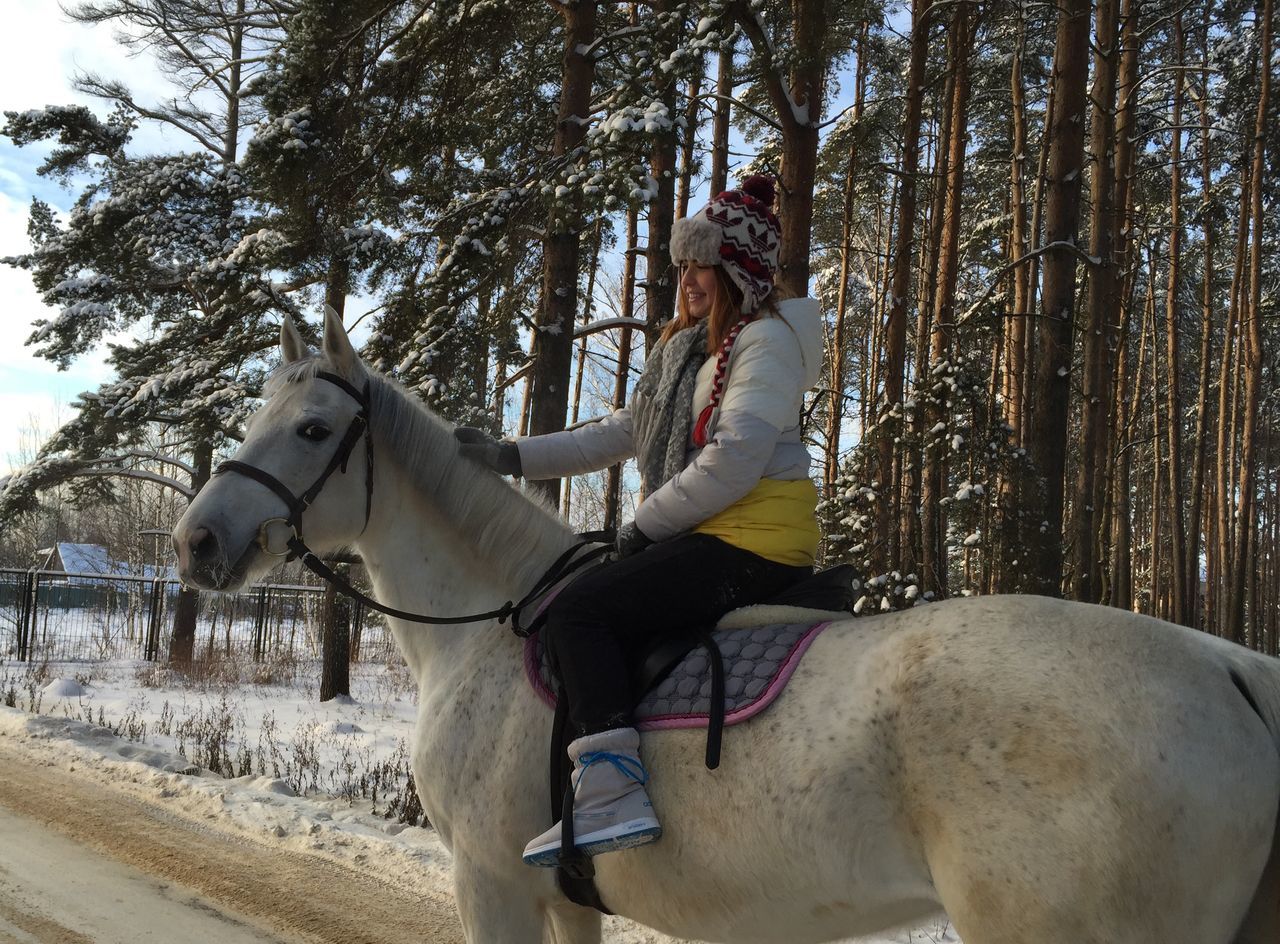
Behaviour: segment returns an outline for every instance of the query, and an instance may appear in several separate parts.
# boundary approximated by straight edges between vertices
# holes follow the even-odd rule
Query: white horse
[[[1116,609],[1016,596],[965,599],[834,625],[819,636],[777,704],[727,733],[720,769],[705,769],[701,731],[649,732],[642,744],[665,834],[655,845],[597,857],[597,887],[611,910],[674,936],[726,942],[822,942],[917,922],[944,909],[967,944],[1273,944],[1280,939],[1280,858],[1275,849],[1280,797],[1280,669],[1273,660],[1199,633]],[[290,323],[281,338],[287,364],[272,381],[269,400],[252,420],[237,459],[266,470],[297,495],[322,472],[359,405],[350,393],[315,374],[325,370],[370,387],[375,490],[366,522],[364,446],[356,444],[345,472],[334,472],[303,518],[307,543],[321,552],[354,544],[368,566],[379,600],[401,609],[445,615],[472,613],[518,598],[574,539],[555,515],[459,455],[449,428],[396,385],[362,366],[336,318],[328,317],[320,357],[310,356]],[[454,857],[455,896],[470,944],[581,944],[600,941],[600,916],[561,897],[551,871],[522,864],[522,845],[549,825],[545,762],[552,717],[522,677],[521,642],[496,622],[439,628],[391,621],[422,694],[412,766],[424,808]],[[185,581],[208,589],[233,590],[277,563],[256,543],[262,523],[283,515],[283,499],[250,477],[215,476],[173,530]]]

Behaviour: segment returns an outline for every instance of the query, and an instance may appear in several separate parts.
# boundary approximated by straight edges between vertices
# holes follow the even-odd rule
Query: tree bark
[[[194,656],[194,645],[200,593],[194,589],[183,586],[180,590],[175,606],[172,632],[170,637],[168,653],[169,662],[181,666],[189,666]],[[194,448],[193,463],[195,471],[191,478],[192,493],[196,495],[211,478],[213,450],[211,437],[203,436]]]
[[[580,234],[574,222],[563,219],[554,206],[550,212],[544,246],[542,300],[532,349],[534,363],[530,377],[528,434],[537,435],[563,430],[565,424],[572,356],[573,327],[577,306]],[[567,159],[581,144],[587,128],[584,119],[589,113],[595,70],[594,57],[583,53],[591,46],[596,34],[597,0],[559,5],[564,21],[561,97],[552,154]],[[559,480],[529,483],[530,488],[554,505],[559,498]]]
[[[321,632],[322,668],[320,683],[319,700],[325,702],[340,696],[350,696],[350,651],[352,606],[349,598],[337,592],[335,584],[329,583],[325,588],[322,599]],[[337,564],[334,571],[345,579],[350,579],[350,565]]]
[[[782,45],[770,40],[755,9],[745,3],[736,3],[734,10],[761,63],[762,79],[781,128],[782,147],[778,213],[781,230],[780,260],[777,281],[792,296],[804,296],[808,293],[814,185],[816,181],[819,129],[828,56],[825,0],[793,0],[791,5],[793,50],[792,65],[786,86],[773,50]]]
[[[954,341],[955,300],[959,265],[959,246],[967,135],[967,104],[969,96],[969,60],[975,27],[972,4],[962,1],[955,9],[952,24],[952,59],[951,106],[948,110],[946,176],[938,182],[944,188],[939,245],[937,255],[937,289],[934,300],[929,353],[930,373],[923,378],[924,389],[935,395],[926,399],[926,425],[922,487],[922,588],[942,598],[948,591],[945,506],[941,500],[945,495],[946,465],[949,439],[932,433],[939,423],[947,424],[946,391],[935,382],[931,370],[950,362]]]
[[[1094,81],[1090,95],[1093,171],[1091,178],[1091,256],[1099,261],[1090,273],[1083,337],[1083,364],[1080,449],[1073,509],[1073,573],[1071,582],[1073,598],[1085,602],[1100,602],[1102,590],[1101,570],[1106,438],[1111,408],[1115,327],[1119,320],[1119,271],[1113,253],[1114,236],[1115,118],[1119,14],[1117,0],[1098,0],[1095,20]]]
[[[1272,0],[1264,0],[1261,13],[1259,66],[1260,74],[1251,171],[1251,237],[1247,318],[1243,337],[1245,362],[1239,497],[1237,514],[1238,528],[1237,545],[1229,604],[1227,637],[1242,643],[1245,638],[1244,600],[1252,597],[1257,577],[1255,568],[1249,566],[1253,534],[1257,531],[1254,517],[1257,468],[1256,441],[1262,392],[1263,352],[1261,293],[1262,289],[1263,177],[1265,171],[1267,118],[1270,105],[1272,28]],[[1249,615],[1256,623],[1256,614]]]
[[[717,72],[716,101],[712,137],[710,181],[710,196],[715,196],[727,189],[727,176],[731,104],[730,99],[733,93],[734,51],[733,41],[726,41],[720,48]]]
[[[1074,249],[1078,229],[1089,47],[1089,0],[1064,0],[1059,6],[1053,81],[1056,102],[1052,130],[1045,232],[1046,245],[1062,244],[1046,254],[1044,263],[1043,322],[1038,338],[1034,449],[1038,470],[1044,481],[1043,520],[1034,572],[1041,593],[1060,595],[1063,575],[1063,551],[1064,489],[1070,391],[1071,352],[1077,258]]]
[[[915,245],[916,189],[919,161],[923,90],[929,39],[929,24],[932,7],[930,0],[912,0],[912,32],[903,123],[901,169],[889,307],[884,335],[884,403],[877,416],[877,423],[883,423],[891,413],[901,412],[904,388],[906,328],[911,290],[911,265]],[[891,559],[897,561],[902,550],[891,546],[891,535],[896,535],[899,519],[901,485],[895,471],[895,445],[893,436],[883,431],[877,440],[880,495],[877,505],[877,543],[872,554],[872,571],[877,574],[887,571]]]
[[[621,317],[633,317],[636,267],[638,215],[637,209],[633,206],[627,210],[626,225],[626,248],[621,289]],[[612,406],[614,410],[624,408],[627,398],[627,382],[632,342],[632,329],[624,326],[621,330]],[[609,467],[606,484],[604,528],[617,528],[620,522],[622,463]]]
[[[1237,375],[1233,369],[1239,353],[1237,340],[1240,318],[1240,300],[1247,256],[1249,217],[1251,202],[1251,168],[1244,176],[1240,190],[1235,257],[1218,382],[1218,412],[1215,527],[1216,537],[1213,559],[1215,577],[1210,611],[1213,615],[1214,631],[1221,636],[1225,633],[1228,621],[1227,608],[1231,590],[1231,550],[1235,541],[1232,517],[1232,497],[1234,493],[1232,450],[1236,437],[1234,399],[1232,395]]]
[[[1025,179],[1027,142],[1023,58],[1025,47],[1025,20],[1019,3],[1018,33],[1012,60],[1010,77],[1012,152],[1010,157],[1011,189],[1010,199],[1011,225],[1008,254],[1011,262],[1025,256],[1030,247],[1027,225],[1027,201]],[[1023,446],[1024,410],[1023,397],[1027,327],[1030,320],[1030,265],[1023,264],[1016,267],[1012,272],[1013,296],[1010,323],[1005,333],[1006,349],[1003,393],[1004,397],[1004,417],[1011,430],[1011,441],[1018,446]]]
[[[834,493],[834,484],[839,472],[841,430],[844,414],[846,375],[846,321],[848,313],[848,295],[852,248],[855,177],[858,165],[857,131],[855,130],[846,162],[842,213],[839,284],[830,358],[828,406],[825,434],[824,479],[824,496],[830,498]],[[869,25],[865,23],[860,31],[856,52],[858,63],[856,73],[852,123],[857,130],[863,111],[867,70],[866,41]]]
[[[1212,351],[1215,315],[1214,296],[1215,266],[1214,260],[1215,244],[1212,209],[1213,203],[1212,191],[1208,183],[1212,178],[1212,150],[1209,123],[1208,98],[1209,80],[1208,63],[1210,36],[1210,6],[1205,6],[1203,24],[1203,42],[1204,68],[1201,73],[1201,84],[1198,98],[1201,147],[1203,271],[1202,275],[1200,367],[1194,436],[1194,447],[1188,521],[1187,582],[1190,610],[1189,626],[1204,627],[1205,613],[1200,585],[1201,534],[1203,526],[1203,494],[1205,487],[1208,431],[1211,421],[1209,415]]]
[[[1171,619],[1184,625],[1191,622],[1185,584],[1187,573],[1184,511],[1183,507],[1180,376],[1181,372],[1180,333],[1178,321],[1182,230],[1181,215],[1181,190],[1183,70],[1185,50],[1180,9],[1174,16],[1174,42],[1177,69],[1175,73],[1170,154],[1170,223],[1165,307],[1167,379],[1166,396],[1168,449],[1165,470],[1168,477],[1170,557],[1170,575]]]
[[[649,206],[645,280],[646,294],[646,339],[650,351],[661,329],[673,317],[675,309],[675,286],[671,277],[670,236],[675,217],[675,183],[677,138],[674,129],[656,136],[650,158],[650,174],[657,183],[657,196]],[[666,105],[668,114],[674,115],[677,89],[674,77],[659,70],[654,80],[658,85],[657,97]],[[675,48],[676,36],[668,26],[658,52],[659,59],[664,59]],[[655,0],[652,14],[659,19],[669,16],[670,0]]]

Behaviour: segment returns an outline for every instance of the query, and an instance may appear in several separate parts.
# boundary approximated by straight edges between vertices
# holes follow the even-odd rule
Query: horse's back
[[[865,932],[917,917],[942,902],[969,943],[1010,940],[1074,941],[1152,939],[1214,941],[1218,922],[1241,919],[1269,849],[1280,788],[1280,764],[1270,736],[1229,671],[1232,652],[1190,631],[1113,609],[1031,597],[989,597],[955,601],[833,625],[816,640],[780,700],[758,718],[727,731],[722,767],[705,770],[698,733],[668,732],[646,738],[656,804],[667,831],[661,844],[600,865],[605,897],[646,922],[712,939],[816,941]],[[645,903],[669,908],[670,925]],[[805,915],[793,914],[793,901],[808,902]],[[1179,904],[1199,900],[1194,916]]]
[[[992,597],[924,609],[918,624],[895,633],[904,814],[915,825],[935,883],[961,934],[975,929],[974,940],[1111,941],[1123,940],[1222,941],[1239,924],[1268,854],[1280,790],[1280,762],[1270,733],[1232,675],[1233,662],[1254,656],[1190,630],[1119,610],[1033,597]],[[1098,902],[1095,912],[1080,908],[1083,901]]]

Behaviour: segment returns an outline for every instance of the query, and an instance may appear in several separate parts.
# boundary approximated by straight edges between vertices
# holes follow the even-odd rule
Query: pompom
[[[746,194],[758,200],[767,207],[772,208],[776,197],[776,183],[773,177],[766,175],[752,175],[742,181],[740,189]]]

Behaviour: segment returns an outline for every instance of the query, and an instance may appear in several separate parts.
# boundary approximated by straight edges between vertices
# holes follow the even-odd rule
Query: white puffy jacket
[[[762,317],[743,328],[730,354],[727,380],[717,421],[708,444],[700,449],[689,443],[685,468],[644,500],[636,511],[636,524],[652,540],[664,540],[691,529],[746,496],[762,479],[795,480],[807,478],[811,458],[799,434],[804,395],[821,377],[822,337],[819,303],[813,298],[799,298],[779,302],[779,317]],[[634,455],[630,409],[623,408],[595,422],[562,432],[517,439],[523,474],[527,479],[548,479],[600,470]],[[701,368],[691,412],[695,419],[709,402],[715,360],[712,356]]]

